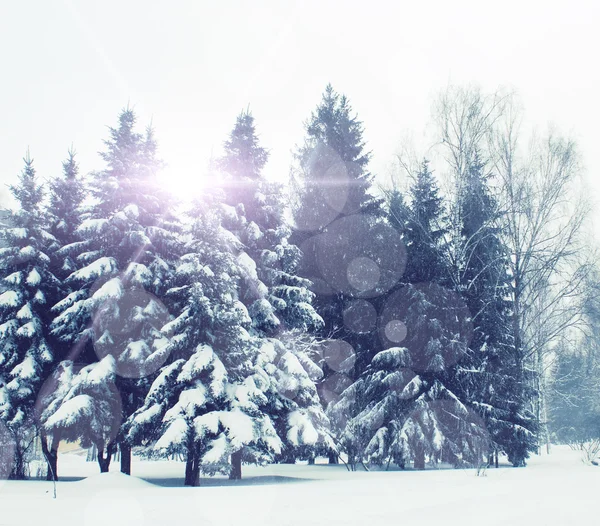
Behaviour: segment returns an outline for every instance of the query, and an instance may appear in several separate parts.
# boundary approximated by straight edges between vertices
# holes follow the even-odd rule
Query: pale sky
[[[97,153],[107,135],[106,126],[115,124],[119,110],[129,102],[137,111],[142,126],[153,120],[162,158],[169,164],[173,181],[201,177],[212,153],[217,154],[239,111],[250,104],[263,145],[271,150],[268,175],[287,177],[293,147],[303,139],[303,126],[328,82],[347,95],[366,127],[365,137],[374,155],[371,170],[385,175],[406,133],[421,136],[430,117],[430,106],[437,92],[449,84],[477,83],[486,91],[502,86],[517,90],[526,109],[528,122],[543,131],[550,122],[579,141],[590,181],[596,181],[600,165],[596,153],[600,140],[600,79],[597,52],[600,48],[600,9],[594,1],[375,1],[265,1],[119,0],[87,1],[65,0],[0,0],[0,129],[0,202],[7,203],[5,184],[13,181],[22,167],[22,157],[29,146],[40,176],[47,177],[57,174],[72,143],[84,172],[103,167]],[[600,182],[592,184],[600,196]]]

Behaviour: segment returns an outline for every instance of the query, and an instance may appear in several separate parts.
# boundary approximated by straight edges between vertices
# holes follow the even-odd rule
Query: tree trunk
[[[414,469],[419,470],[424,470],[425,468],[425,458],[424,449],[422,446],[418,446],[415,451],[415,455],[413,465],[414,463]]]
[[[58,448],[59,440],[53,438],[51,447],[48,446],[48,438],[44,433],[40,433],[40,439],[42,451],[46,459],[48,468],[46,478],[47,481],[58,481],[57,461],[58,453]]]
[[[540,356],[538,358],[538,367],[539,389],[538,396],[539,400],[538,421],[541,437],[544,440],[546,448],[546,453],[550,455],[550,436],[547,421],[548,423],[547,400],[547,389],[543,365],[543,356],[541,355],[541,351],[537,351]]]
[[[280,458],[280,463],[285,464],[295,464],[296,462],[296,458],[293,450],[288,450],[283,453],[281,460]]]
[[[121,473],[123,473],[127,475],[131,475],[131,467],[132,453],[131,446],[124,442],[119,443],[120,453],[120,469]]]
[[[330,450],[328,454],[328,463],[331,464],[339,464],[339,460],[337,452]]]
[[[192,475],[193,465],[193,460],[192,456],[188,454],[186,461],[184,484],[184,485],[189,486],[194,486],[192,478],[193,479]]]
[[[17,441],[14,453],[14,463],[12,471],[9,478],[13,480],[26,480],[24,453]]]
[[[229,476],[229,480],[240,480],[242,477],[242,451],[241,449],[231,454],[231,470]]]
[[[496,448],[494,456],[495,464],[495,468],[498,468],[499,466],[499,459],[498,461],[499,454],[497,449]]]
[[[356,471],[356,467],[357,459],[354,453],[354,451],[350,450],[347,453],[347,461],[348,465],[353,472]]]
[[[101,473],[105,473],[109,471],[109,468],[114,450],[114,445],[112,442],[107,445],[106,450],[106,455],[104,449],[105,448],[98,448],[98,461],[100,468]]]
[[[199,456],[196,447],[188,447],[188,452],[186,461],[185,478],[184,485],[194,487],[199,485]]]
[[[314,454],[311,454],[308,459],[308,465],[314,465],[315,463],[315,458]]]

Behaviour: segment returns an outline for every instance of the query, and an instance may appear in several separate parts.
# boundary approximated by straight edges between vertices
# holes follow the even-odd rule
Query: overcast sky
[[[501,86],[517,89],[526,109],[528,121],[543,131],[550,122],[579,141],[590,180],[596,179],[600,166],[596,153],[600,140],[599,68],[598,63],[600,9],[594,1],[391,1],[243,1],[63,0],[0,0],[0,128],[0,182],[9,184],[21,169],[23,155],[29,146],[39,174],[46,178],[58,173],[71,143],[77,151],[83,172],[103,166],[97,154],[120,109],[129,102],[138,112],[140,124],[154,123],[162,157],[169,165],[174,180],[201,177],[211,153],[217,154],[239,111],[250,104],[263,144],[272,151],[268,174],[287,176],[293,147],[303,139],[303,125],[328,82],[347,95],[365,125],[368,145],[373,152],[372,172],[385,173],[407,131],[419,137],[425,129],[434,95],[449,83],[477,83],[489,91]],[[0,200],[6,203],[7,192],[3,183]]]

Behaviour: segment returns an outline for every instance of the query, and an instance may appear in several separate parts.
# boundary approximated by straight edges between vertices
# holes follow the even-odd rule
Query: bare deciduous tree
[[[543,438],[549,442],[546,424],[546,377],[556,342],[568,331],[581,325],[582,319],[579,299],[584,289],[584,282],[590,266],[585,260],[582,241],[583,227],[589,208],[582,195],[579,184],[580,161],[575,142],[560,136],[551,130],[543,139],[534,138],[523,148],[524,140],[520,132],[522,114],[514,94],[500,91],[487,95],[477,88],[448,87],[440,96],[434,108],[434,118],[438,132],[438,148],[447,167],[447,191],[451,197],[450,203],[460,202],[463,192],[468,192],[466,172],[475,152],[483,157],[493,178],[499,210],[498,225],[503,237],[511,277],[512,333],[518,378],[523,386],[532,379],[537,395],[533,408],[538,417]],[[460,284],[460,273],[468,261],[473,248],[468,239],[462,239],[460,208],[451,204],[449,210],[450,244],[450,266],[458,274],[452,278]]]
[[[551,130],[543,139],[533,138],[525,155],[520,151],[520,114],[512,100],[505,108],[503,118],[498,120],[488,136],[488,147],[494,172],[499,181],[498,190],[503,210],[502,227],[512,277],[511,296],[513,307],[513,334],[516,360],[521,375],[526,367],[535,372],[537,395],[535,407],[542,436],[549,451],[549,436],[547,430],[547,374],[556,342],[567,332],[581,324],[582,319],[579,299],[584,291],[584,282],[590,268],[585,260],[582,242],[583,225],[589,208],[579,189],[580,161],[575,142],[561,137]]]

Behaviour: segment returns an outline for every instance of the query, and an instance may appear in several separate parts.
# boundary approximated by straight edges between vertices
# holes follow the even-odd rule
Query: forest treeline
[[[187,202],[178,202],[157,176],[162,168],[152,127],[140,133],[133,109],[124,109],[103,144],[102,169],[81,175],[74,151],[69,152],[61,173],[43,184],[28,153],[11,191],[17,203],[1,227],[0,270],[0,477],[26,478],[35,440],[39,441],[48,466],[48,480],[58,479],[58,446],[61,441],[79,442],[83,448],[95,448],[101,472],[107,471],[115,452],[120,452],[121,472],[131,473],[132,450],[151,457],[185,457],[185,485],[198,485],[200,474],[224,473],[241,479],[243,463],[292,462],[325,456],[352,469],[367,465],[425,468],[427,462],[479,467],[498,463],[501,453],[515,466],[524,466],[529,455],[552,441],[582,443],[600,436],[597,389],[599,312],[599,280],[585,230],[587,209],[579,181],[581,162],[574,142],[553,132],[535,139],[523,138],[516,96],[500,92],[486,94],[475,88],[450,87],[437,97],[433,110],[435,141],[428,160],[399,155],[399,170],[388,184],[370,172],[363,126],[346,98],[329,86],[305,124],[305,136],[296,149],[289,182],[275,182],[263,176],[269,153],[259,140],[251,112],[241,112],[224,144],[224,153],[206,169],[204,190]]]

